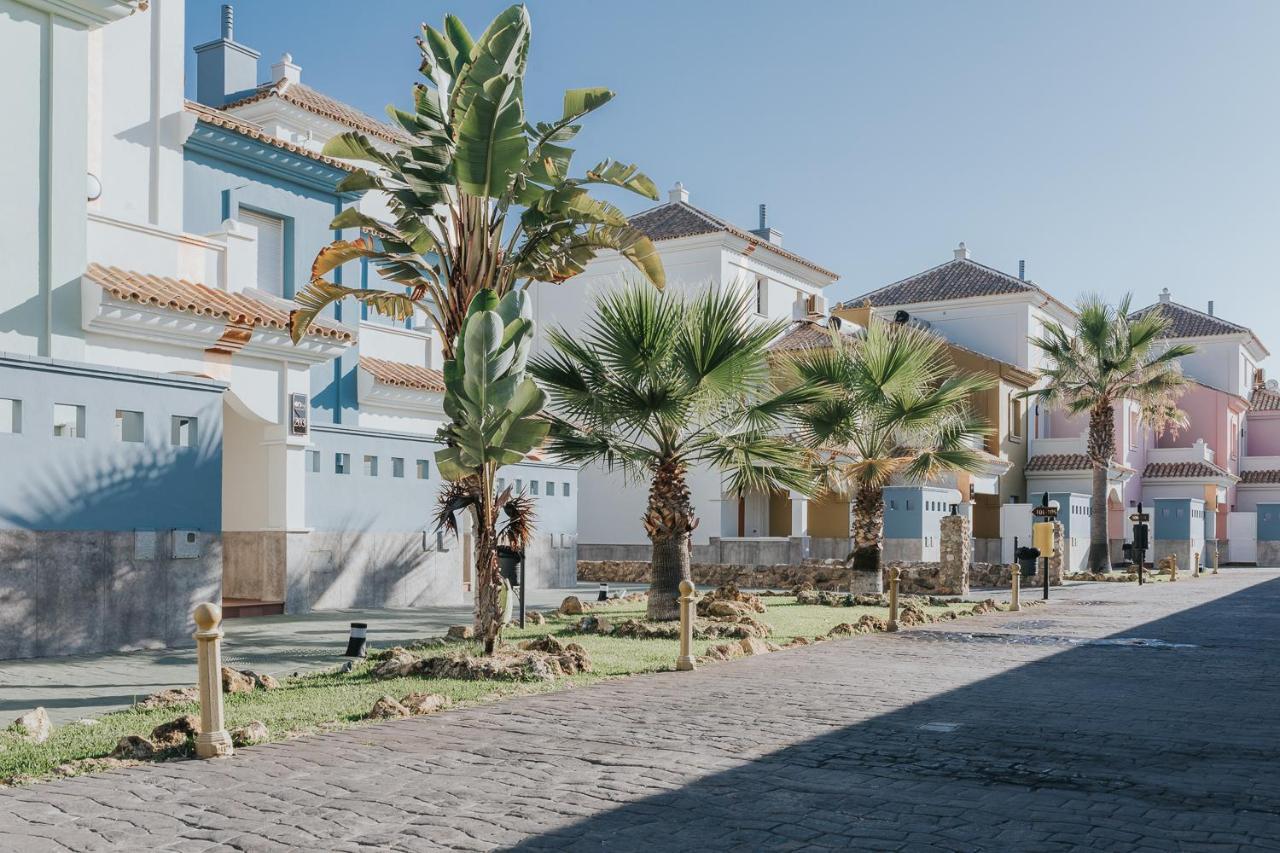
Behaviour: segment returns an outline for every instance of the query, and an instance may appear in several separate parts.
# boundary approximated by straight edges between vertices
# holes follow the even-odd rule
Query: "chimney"
[[[291,54],[285,52],[279,61],[271,66],[272,83],[280,83],[283,79],[290,85],[300,82],[300,66],[293,63]]]
[[[196,100],[207,105],[218,107],[255,88],[258,82],[257,62],[260,53],[234,41],[234,11],[232,5],[223,5],[221,19],[221,38],[193,47],[197,58],[196,77]]]
[[[971,256],[968,249],[963,241],[959,243],[957,248],[953,250],[955,260],[956,259],[967,259]]]
[[[1025,259],[1019,259],[1019,269],[1018,276],[1020,280],[1026,280],[1026,263]]]
[[[689,193],[682,183],[677,181],[669,192],[669,203],[688,203],[689,199]]]
[[[1171,295],[1169,289],[1166,287],[1162,289],[1159,295],[1159,303],[1171,303]]]
[[[783,234],[768,226],[767,221],[767,206],[763,203],[759,205],[759,224],[757,229],[753,229],[751,233],[761,238],[774,245],[781,246],[783,242]]]
[[[1214,316],[1214,301],[1209,299],[1207,308],[1207,312],[1210,316]]]

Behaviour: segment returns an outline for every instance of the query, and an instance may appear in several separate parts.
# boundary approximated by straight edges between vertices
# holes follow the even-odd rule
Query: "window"
[[[570,483],[566,482],[563,484],[562,495],[566,497],[570,496]]]
[[[514,491],[517,493],[522,493],[524,489],[523,480],[518,478],[515,480],[515,484]]]
[[[363,460],[363,471],[366,476],[378,476],[378,457],[375,455],[364,455]]]
[[[393,478],[403,478],[405,475],[405,459],[397,457],[392,457],[392,474]]]
[[[1239,450],[1239,429],[1238,418],[1233,415],[1230,420],[1230,457],[1234,459],[1238,458]]]
[[[133,443],[141,443],[143,439],[143,413],[134,411],[122,410],[116,410],[114,424],[115,436],[118,441]]]
[[[320,469],[320,452],[317,450],[306,450],[306,457],[307,471],[314,473],[319,473]]]
[[[758,315],[764,316],[767,312],[767,296],[768,280],[764,278],[757,278],[755,285],[755,310]]]
[[[416,462],[416,466],[417,478],[424,480],[429,479],[430,474],[429,461],[424,459],[418,459]]]
[[[349,453],[335,453],[335,474],[349,474],[351,471],[351,461]]]
[[[22,403],[18,399],[0,398],[0,434],[20,434],[22,430]]]
[[[534,496],[539,495],[539,481],[533,479],[530,483],[530,494]]]
[[[171,416],[171,445],[178,447],[194,447],[198,440],[198,418],[185,416]]]
[[[64,404],[55,404],[53,408],[53,435],[57,437],[72,438],[83,438],[85,434],[85,409],[84,405]]]
[[[545,486],[545,492],[547,496],[555,496],[555,485],[554,481],[546,481]]]
[[[1023,400],[1014,397],[1010,397],[1009,404],[1009,435],[1011,439],[1022,439],[1024,430],[1023,429],[1024,409]]]
[[[506,479],[500,476],[497,480],[497,491],[500,492],[506,488]]]
[[[257,228],[257,288],[278,296],[284,296],[285,226],[281,218],[249,210],[240,209],[239,220]]]

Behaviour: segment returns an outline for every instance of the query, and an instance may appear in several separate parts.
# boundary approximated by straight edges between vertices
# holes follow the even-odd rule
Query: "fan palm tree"
[[[926,483],[946,472],[976,471],[984,460],[974,446],[990,430],[969,411],[970,395],[993,386],[990,377],[955,373],[945,356],[944,340],[919,327],[890,323],[874,316],[864,331],[852,336],[832,331],[831,345],[806,350],[779,365],[790,375],[790,383],[824,391],[822,398],[802,407],[798,419],[798,438],[817,453],[828,491],[853,498],[854,571],[880,571],[884,518],[884,489],[894,477]]]
[[[1047,406],[1061,408],[1073,415],[1088,413],[1087,455],[1092,466],[1092,505],[1089,561],[1090,571],[1109,571],[1110,565],[1106,508],[1108,469],[1116,451],[1115,404],[1126,399],[1139,404],[1142,419],[1158,433],[1187,425],[1187,416],[1176,404],[1186,385],[1178,360],[1196,351],[1194,346],[1185,344],[1161,345],[1171,322],[1160,309],[1130,317],[1130,294],[1113,307],[1096,294],[1081,299],[1075,329],[1070,333],[1058,323],[1047,324],[1043,335],[1030,340],[1044,354],[1045,365],[1038,372],[1044,386],[1025,393]]]
[[[767,347],[786,324],[755,322],[745,287],[710,288],[693,297],[659,293],[641,284],[633,284],[597,297],[594,315],[579,338],[557,329],[548,335],[552,349],[531,359],[530,371],[549,393],[553,424],[548,449],[560,458],[580,464],[598,464],[649,484],[649,498],[641,521],[652,544],[652,578],[647,613],[651,620],[677,619],[679,582],[690,579],[690,535],[697,524],[686,479],[692,466],[708,466],[725,473],[728,492],[787,489],[809,493],[815,485],[804,450],[778,432],[798,404],[812,398],[812,391],[799,387],[780,392],[771,381]]]
[[[615,93],[601,87],[566,90],[560,119],[527,124],[523,94],[531,25],[525,6],[513,6],[498,15],[477,41],[456,16],[448,15],[440,31],[424,24],[420,40],[422,82],[414,87],[412,113],[388,106],[388,115],[406,133],[406,140],[389,152],[356,130],[333,137],[322,149],[326,155],[369,164],[345,177],[336,188],[341,192],[377,191],[389,206],[394,221],[381,221],[350,206],[333,219],[331,228],[362,231],[355,240],[338,239],[320,251],[313,264],[310,283],[296,295],[290,330],[296,342],[319,313],[344,298],[359,300],[375,312],[399,321],[424,312],[439,335],[446,358],[450,358],[468,308],[480,290],[491,290],[498,299],[529,281],[560,283],[575,276],[602,250],[616,250],[658,288],[665,282],[662,265],[650,240],[630,225],[618,207],[589,195],[592,184],[616,187],[657,200],[657,186],[634,166],[604,159],[579,177],[569,177],[573,141],[583,118],[608,103]],[[324,277],[346,263],[364,258],[389,285],[386,289],[345,287]]]

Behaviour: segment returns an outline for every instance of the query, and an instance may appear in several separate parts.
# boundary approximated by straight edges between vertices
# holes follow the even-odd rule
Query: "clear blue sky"
[[[1131,290],[1140,306],[1168,285],[1177,301],[1200,308],[1215,298],[1219,315],[1251,326],[1280,353],[1276,255],[1280,233],[1280,48],[1280,2],[1141,0],[1038,2],[663,0],[532,0],[534,33],[527,90],[532,118],[555,117],[563,88],[604,84],[620,93],[581,136],[579,167],[604,155],[639,163],[664,190],[679,179],[690,189],[692,202],[746,227],[754,227],[757,204],[764,201],[787,246],[840,273],[833,297],[849,297],[948,260],[957,241],[966,240],[975,259],[1016,273],[1019,258],[1027,259],[1029,276],[1068,302],[1090,289],[1114,297]],[[261,76],[285,49],[302,66],[302,81],[378,116],[387,102],[407,104],[417,65],[416,26],[457,10],[476,35],[505,4],[491,0],[340,2],[324,0],[241,0],[237,5],[237,40],[262,51]],[[187,47],[217,36],[217,0],[188,0]],[[194,66],[189,56],[186,88],[194,91]],[[646,203],[622,199],[632,213]]]

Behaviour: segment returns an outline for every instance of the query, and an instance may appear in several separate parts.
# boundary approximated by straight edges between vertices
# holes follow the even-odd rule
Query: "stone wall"
[[[996,562],[972,562],[969,568],[969,580],[971,588],[1003,589],[1010,588],[1011,580],[1012,566]]]
[[[958,515],[952,515],[941,518],[940,552],[941,580],[944,587],[954,590],[956,595],[967,595],[969,591],[969,565],[972,560],[972,541],[970,537],[971,522],[968,518]]]
[[[996,538],[977,538],[972,540],[973,546],[973,560],[988,563],[999,563],[1002,559],[1003,540]]]
[[[852,572],[842,563],[833,561],[800,565],[781,564],[771,566],[713,563],[692,563],[690,572],[696,584],[717,586],[731,582],[742,588],[787,590],[806,582],[820,589],[850,589]],[[648,583],[651,578],[651,567],[648,561],[631,560],[621,561],[616,560],[602,561],[579,560],[577,564],[577,578],[579,582],[598,583]],[[874,578],[858,582],[874,593]]]

